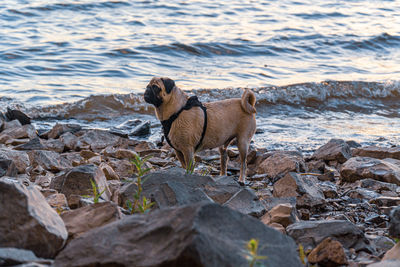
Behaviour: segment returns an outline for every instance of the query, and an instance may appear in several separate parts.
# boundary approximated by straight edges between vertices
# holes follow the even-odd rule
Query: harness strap
[[[195,151],[199,148],[204,138],[207,127],[207,116],[206,107],[202,105],[202,103],[198,100],[197,96],[191,96],[187,101],[185,105],[177,112],[172,115],[166,120],[161,121],[162,126],[165,138],[167,142],[172,148],[176,149],[171,143],[171,142],[168,136],[173,122],[177,119],[182,111],[191,109],[193,107],[199,107],[203,110],[204,116],[204,121],[202,134],[199,143],[195,146]]]

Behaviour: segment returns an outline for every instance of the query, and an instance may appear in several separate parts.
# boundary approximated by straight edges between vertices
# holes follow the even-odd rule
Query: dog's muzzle
[[[146,103],[152,104],[157,107],[161,106],[162,102],[162,98],[158,96],[158,93],[155,93],[154,89],[148,86],[144,94],[144,99]]]

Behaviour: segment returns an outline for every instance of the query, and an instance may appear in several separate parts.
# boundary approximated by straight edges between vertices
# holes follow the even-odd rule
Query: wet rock
[[[316,177],[309,175],[300,175],[292,172],[287,174],[282,178],[274,184],[274,191],[273,193],[274,197],[296,197],[297,201],[297,208],[301,208],[303,207],[310,208],[314,207],[319,206],[325,203],[325,199],[324,195],[322,191],[318,186],[318,181]]]
[[[63,246],[67,237],[67,233],[64,223],[56,212],[50,207],[41,193],[32,185],[26,186],[20,182],[11,180],[6,178],[0,178],[0,247],[12,247],[32,250],[38,257],[52,258]]]
[[[304,172],[306,168],[304,160],[301,153],[295,151],[291,152],[281,151],[279,152],[275,152],[268,158],[261,162],[257,169],[257,174],[266,174],[270,177],[276,180],[285,175],[289,172]]]
[[[354,149],[353,152],[353,156],[368,157],[380,159],[391,158],[400,160],[400,147],[393,147],[389,148],[374,146],[369,146],[367,147],[363,147]]]
[[[151,134],[151,127],[150,121],[146,121],[142,122],[138,125],[131,131],[129,135],[134,136],[146,136]]]
[[[108,225],[92,230],[80,238],[72,240],[67,246],[57,257],[55,262],[56,266],[108,265],[121,266],[249,266],[243,254],[244,245],[252,238],[258,239],[260,244],[258,254],[268,256],[268,267],[289,266],[302,266],[296,252],[296,246],[292,239],[274,230],[263,225],[260,221],[217,204],[202,203],[194,205],[159,210],[143,215],[128,216],[123,219]]]
[[[349,145],[343,140],[339,139],[331,139],[328,143],[322,146],[316,150],[312,157],[313,158],[318,160],[331,161],[336,161],[340,163],[343,163],[347,161],[352,156]]]
[[[66,133],[70,133],[73,134],[81,130],[81,126],[77,124],[59,124],[57,123],[51,130],[44,134],[42,135],[45,137],[49,139],[56,139],[60,137],[62,135]]]
[[[343,220],[321,220],[319,221],[301,221],[288,226],[286,229],[288,235],[295,239],[296,243],[301,244],[306,248],[310,247],[314,248],[326,238],[331,237],[338,241],[347,249],[353,248],[357,251],[365,251],[369,253],[375,252],[374,250],[370,245],[368,239],[366,238],[361,230],[349,221]]]
[[[97,193],[103,192],[101,198],[107,201],[111,199],[111,193],[107,185],[106,178],[104,174],[100,168],[94,165],[90,164],[91,165],[83,165],[73,168],[62,175],[55,177],[52,181],[50,188],[54,189],[63,194],[67,197],[69,204],[71,195],[78,195],[82,196],[87,195],[93,196],[93,190],[91,181],[95,182],[97,189]]]
[[[60,161],[61,159],[59,153],[53,152],[55,151],[39,150],[28,151],[28,153],[31,164],[33,167],[40,166],[44,169],[50,171],[57,172],[64,169],[65,167],[66,166],[62,166]]]
[[[242,213],[256,217],[261,217],[266,211],[265,209],[253,191],[247,188],[243,189],[242,189],[234,195],[226,202],[223,205],[228,207],[234,210],[236,210]]]
[[[5,114],[5,117],[10,121],[17,120],[23,125],[30,124],[31,122],[31,121],[30,117],[26,115],[26,114],[19,110],[11,109],[8,106],[7,111]]]
[[[13,161],[9,159],[0,158],[0,177],[5,176],[15,177],[16,176],[18,171]]]
[[[1,149],[0,147],[0,158],[12,160],[18,170],[18,173],[25,173],[27,167],[31,165],[31,163],[28,154],[24,151],[18,151],[7,149]]]
[[[398,186],[395,184],[382,182],[372,179],[364,179],[357,182],[357,185],[362,187],[365,188],[381,193],[384,191],[391,191],[395,192]]]
[[[82,148],[86,147],[90,147],[90,149],[96,152],[99,152],[106,147],[111,145],[112,146],[119,145],[117,144],[123,143],[122,138],[118,136],[112,134],[106,131],[98,130],[90,130],[86,132],[86,133],[79,137],[76,146]]]
[[[36,256],[32,251],[23,249],[11,248],[0,248],[0,265],[3,266],[17,266],[15,265],[31,262],[38,262],[43,261],[43,259],[36,257]]]
[[[317,264],[317,263],[321,266],[340,266],[348,264],[344,249],[341,243],[328,237],[321,242],[316,248],[314,248],[308,256],[308,261],[312,264]]]
[[[344,163],[340,171],[343,181],[348,182],[354,182],[358,180],[365,179],[369,178],[385,182],[400,185],[400,160],[392,159],[384,159],[382,160],[373,158],[365,157],[353,157]]]
[[[118,207],[115,203],[111,202],[105,202],[101,203],[96,203],[92,205],[69,211],[63,212],[60,217],[62,218],[68,231],[69,238],[75,238],[86,232],[90,230],[110,223],[118,220],[122,218],[122,215]]]
[[[281,225],[286,228],[289,225],[294,223],[298,220],[295,207],[289,204],[285,203],[286,204],[280,204],[274,207],[264,215],[263,215],[261,219],[263,223],[267,225],[271,225],[273,223],[277,223]]]

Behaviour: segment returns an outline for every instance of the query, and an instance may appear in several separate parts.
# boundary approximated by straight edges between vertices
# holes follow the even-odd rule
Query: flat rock
[[[248,262],[243,254],[246,242],[253,238],[258,239],[260,244],[258,254],[268,256],[267,262],[269,267],[291,266],[296,267],[301,265],[296,249],[296,245],[292,239],[266,226],[256,219],[217,204],[209,203],[201,203],[193,205],[170,208],[154,211],[144,215],[127,216],[121,220],[93,230],[76,239],[72,240],[67,246],[57,257],[55,262],[55,266],[92,266],[96,265],[121,266],[205,266],[209,267],[248,266]]]
[[[54,257],[58,251],[62,248],[67,238],[67,232],[64,223],[58,214],[50,207],[42,194],[32,185],[27,186],[18,181],[13,180],[6,178],[0,178],[0,247],[12,247],[25,249],[33,251],[38,257],[50,258]]]
[[[343,181],[348,182],[354,182],[358,180],[365,179],[369,178],[384,182],[400,185],[400,160],[392,159],[388,158],[383,160],[367,157],[353,157],[343,164],[340,173]]]
[[[318,186],[318,180],[315,176],[307,175],[301,175],[291,172],[283,177],[274,184],[274,191],[273,193],[274,197],[296,197],[297,201],[297,208],[301,208],[303,207],[310,208],[319,206],[325,203],[325,199],[324,195],[322,191]]]
[[[273,154],[260,163],[260,164],[257,168],[257,174],[267,174],[268,177],[273,178],[277,180],[282,177],[289,172],[304,172],[306,169],[305,162],[300,152],[294,151],[279,151],[277,152],[273,152]]]
[[[345,252],[341,243],[328,237],[321,242],[316,248],[314,248],[308,256],[308,261],[313,264],[318,264],[322,266],[339,266],[348,264]]]
[[[368,157],[380,159],[391,158],[400,160],[400,147],[393,147],[389,148],[374,146],[370,146],[366,147],[363,147],[357,148],[352,151],[353,152],[353,156]]]
[[[267,211],[258,199],[253,190],[246,188],[239,190],[235,195],[234,195],[226,202],[223,205],[228,207],[234,210],[236,210],[242,213],[256,217],[260,217]]]
[[[98,193],[103,192],[101,198],[107,201],[111,199],[111,193],[107,185],[106,178],[103,173],[101,169],[97,166],[91,164],[87,165],[82,165],[71,169],[64,174],[59,176],[55,177],[52,181],[50,188],[64,194],[69,202],[72,195],[78,195],[82,196],[87,195],[93,196],[93,190],[91,181],[94,181],[96,185]]]
[[[306,248],[310,247],[314,248],[326,238],[331,237],[338,241],[347,249],[353,248],[357,251],[364,251],[371,253],[375,250],[370,246],[369,241],[361,230],[349,221],[345,220],[322,220],[320,221],[301,221],[288,226],[286,229],[288,235],[295,239],[296,243],[301,244]]]
[[[111,202],[103,202],[101,203],[96,203],[92,205],[73,210],[67,211],[62,213],[61,216],[64,222],[68,232],[69,238],[73,239],[90,230],[110,223],[115,221],[121,219],[122,215],[118,207],[115,203]]]
[[[347,161],[352,155],[349,145],[343,140],[339,139],[331,139],[328,143],[318,148],[312,156],[312,158],[319,160],[330,161],[336,161],[340,163],[343,163]]]

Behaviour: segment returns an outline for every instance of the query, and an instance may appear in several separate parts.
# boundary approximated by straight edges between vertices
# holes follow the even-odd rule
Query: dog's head
[[[168,102],[171,97],[171,93],[175,87],[175,83],[172,79],[168,78],[164,78],[154,77],[149,83],[146,88],[144,95],[144,99],[147,103],[152,104],[156,107],[158,108],[159,107],[164,103]]]

